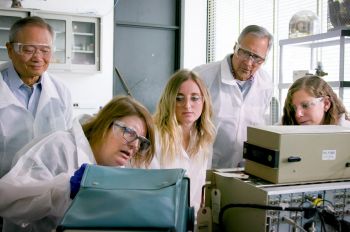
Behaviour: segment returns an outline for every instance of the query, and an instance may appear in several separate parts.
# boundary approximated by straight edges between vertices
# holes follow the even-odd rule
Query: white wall
[[[101,16],[101,46],[100,50],[101,58],[101,72],[83,73],[74,73],[66,71],[49,71],[63,80],[72,93],[73,102],[79,104],[79,108],[75,108],[74,114],[77,115],[83,113],[94,113],[111,99],[113,94],[113,42],[114,18],[113,16],[114,12],[113,8],[114,2],[113,0],[103,0],[99,1],[93,0],[23,0],[21,3],[23,8],[31,8],[49,11],[76,13],[90,13],[93,15]],[[12,1],[10,0],[0,0],[0,8],[10,8]]]
[[[183,37],[183,50],[182,67],[191,69],[198,65],[206,63],[206,34],[207,20],[206,16],[207,12],[207,0],[183,0],[184,13],[183,18],[184,22]]]

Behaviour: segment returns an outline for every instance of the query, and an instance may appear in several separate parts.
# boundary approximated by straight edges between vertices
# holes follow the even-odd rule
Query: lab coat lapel
[[[228,60],[231,55],[227,55],[221,62],[221,70],[220,68],[221,76],[221,82],[230,85],[234,85],[238,88],[237,84],[233,77],[233,74],[232,74],[230,65],[228,61]]]
[[[37,112],[39,112],[49,103],[51,98],[59,100],[59,96],[56,88],[51,80],[51,78],[47,72],[44,72],[41,77],[42,90],[41,93],[38,105]]]
[[[73,123],[73,125],[72,129],[75,141],[77,148],[78,165],[79,167],[84,163],[92,163],[96,164],[96,161],[94,157],[93,152],[89,143],[84,133],[81,125],[78,119],[79,118],[76,118]]]
[[[239,99],[239,104],[242,104],[243,100],[243,95],[236,81],[233,76],[231,69],[231,64],[227,61],[228,59],[231,55],[227,55],[224,60],[221,61],[221,81],[222,83],[220,84],[224,84],[229,85],[236,89],[236,91],[231,92],[230,95],[233,94],[234,96],[232,97],[238,101]],[[226,97],[225,95],[224,99]]]
[[[221,85],[228,85],[230,90],[224,95],[223,91],[221,90],[225,87],[220,87],[221,91],[218,93],[221,95],[220,98],[222,102],[227,102],[226,98],[231,98],[231,104],[234,109],[237,105],[241,105],[243,103],[244,99],[243,100],[243,95],[236,81],[233,77],[233,76],[229,62],[226,60],[232,55],[227,55],[221,62],[221,66],[220,70],[221,74]]]
[[[0,71],[0,108],[4,108],[9,106],[10,105],[15,105],[19,107],[24,108],[23,106],[11,91],[3,79],[3,78]]]

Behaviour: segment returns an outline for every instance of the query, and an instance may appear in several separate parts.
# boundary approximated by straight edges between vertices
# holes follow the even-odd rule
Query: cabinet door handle
[[[291,157],[288,157],[287,161],[290,162],[300,162],[301,161],[301,157],[293,156],[289,156]]]

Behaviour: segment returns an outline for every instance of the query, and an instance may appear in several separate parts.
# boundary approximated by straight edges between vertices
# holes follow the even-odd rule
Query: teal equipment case
[[[194,222],[194,209],[189,204],[189,179],[184,176],[186,170],[180,169],[135,169],[108,167],[95,165],[88,165],[85,170],[81,183],[80,189],[56,230],[57,232],[70,231],[156,231],[186,232],[193,230]]]

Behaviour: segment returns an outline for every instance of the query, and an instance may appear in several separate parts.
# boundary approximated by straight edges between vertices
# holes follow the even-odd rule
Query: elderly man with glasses
[[[243,143],[247,138],[247,126],[256,125],[262,125],[268,123],[268,112],[273,92],[273,85],[270,77],[261,67],[266,59],[273,42],[273,37],[265,28],[255,25],[250,25],[243,30],[234,46],[233,54],[228,54],[222,61],[206,64],[199,66],[194,69],[205,81],[210,91],[214,108],[217,130],[217,134],[213,149],[212,168],[230,168],[243,166]]]
[[[20,19],[13,24],[9,33],[9,41],[6,45],[8,51],[8,55],[11,61],[0,66],[0,178],[10,170],[16,152],[33,139],[49,132],[68,129],[72,127],[73,109],[70,92],[59,80],[52,77],[47,71],[52,56],[54,51],[53,45],[54,33],[52,27],[41,18],[35,16]]]

